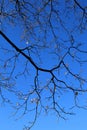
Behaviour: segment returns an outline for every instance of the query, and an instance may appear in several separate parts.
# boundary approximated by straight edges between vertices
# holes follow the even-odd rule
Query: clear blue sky
[[[81,110],[76,110],[75,113],[76,111],[76,115],[70,116],[69,116],[67,121],[65,121],[61,119],[57,119],[57,117],[55,117],[54,113],[50,113],[47,115],[44,113],[41,114],[39,118],[38,118],[36,123],[34,127],[33,126],[32,130],[49,130],[47,129],[52,130],[70,130],[68,129],[73,130],[73,129],[78,130],[82,130],[82,129],[86,130],[87,126],[87,111],[83,110],[79,109]],[[14,120],[17,118],[14,116],[12,116],[12,113],[14,113],[14,110],[9,107],[9,105],[0,104],[0,130],[7,130],[5,129],[9,130],[9,129],[13,130],[17,129],[15,130],[22,130],[23,127],[26,122],[24,118],[18,119],[20,120]],[[70,101],[69,100],[71,99],[67,97],[67,99],[66,98],[65,103],[67,103],[67,101],[66,100]],[[0,36],[0,40],[2,41],[3,44],[5,42]],[[21,86],[21,82],[19,82],[20,84]],[[27,118],[28,120],[28,117]]]
[[[76,114],[77,115],[67,116],[68,120],[66,120],[66,121],[60,118],[57,118],[53,112],[48,113],[48,115],[44,114],[46,113],[41,113],[41,114],[37,119],[37,121],[33,128],[30,130],[87,130],[87,111],[82,109],[75,109],[75,111],[74,111]],[[14,116],[14,110],[7,104],[2,103],[1,96],[0,99],[0,130],[22,130],[23,126],[26,125],[26,119],[28,122],[29,116],[24,117],[20,119],[16,120],[17,116]],[[21,35],[22,37],[21,29],[20,31],[18,27],[10,26],[13,28],[11,28],[7,23],[6,28],[2,28],[2,29],[15,44],[21,47],[25,46],[25,41],[21,41],[20,38]],[[32,80],[32,77],[30,81],[29,83],[28,81],[29,80],[23,80],[23,76],[21,79],[20,77],[17,83],[16,90],[17,88],[18,87],[23,89],[21,90],[24,90],[27,84],[29,86],[31,84]],[[71,93],[65,93],[67,94],[63,96],[61,100],[65,106],[72,104],[72,100],[71,102],[72,97]],[[77,39],[80,43],[80,40],[84,42],[85,44],[87,40],[87,32],[85,32],[84,35],[80,34],[81,35],[75,34],[76,38],[77,36],[76,41]],[[0,36],[0,45],[3,44],[2,46],[9,48],[9,47],[5,40]],[[6,96],[9,96],[13,101],[15,105],[16,101],[16,100],[13,95],[5,92]],[[44,58],[45,61],[46,59],[46,65],[48,66],[54,63],[54,62],[49,60],[49,62],[48,61],[48,57]],[[86,78],[87,76],[87,66],[83,66],[84,72],[85,73],[81,75],[85,75]],[[78,67],[79,66],[75,66],[75,64],[71,64],[72,70],[76,71]],[[21,68],[20,66],[22,62],[24,62],[23,58],[22,61],[19,63],[16,71],[17,71]],[[87,96],[87,93],[86,95],[83,95],[79,98],[81,99]],[[84,48],[86,51],[87,49],[87,45],[86,43]],[[3,60],[5,56],[6,57],[4,53],[3,55]],[[77,85],[79,85],[74,82],[73,84]],[[62,34],[62,32],[61,30],[59,34]],[[66,34],[64,32],[64,38]],[[33,70],[29,70],[32,72],[33,74]],[[45,54],[44,54],[43,57],[47,55]],[[43,81],[45,76],[43,77]],[[86,99],[86,103],[87,105],[87,101]],[[68,79],[71,80],[71,78]],[[55,61],[57,62],[56,59]],[[85,59],[87,59],[86,57]],[[68,60],[67,62],[69,62]],[[72,61],[71,63],[73,63]],[[48,62],[49,64],[47,64]],[[26,85],[25,83],[26,81]],[[80,39],[79,38],[80,36]],[[19,113],[20,115],[20,112]]]
[[[82,129],[86,130],[87,128],[87,111],[79,110],[77,111],[77,115],[73,116],[71,116],[69,120],[66,121],[62,120],[58,120],[58,119],[53,116],[55,115],[50,114],[52,115],[44,115],[46,114],[41,115],[37,121],[37,122],[33,128],[31,129],[34,130],[58,130],[58,129],[61,130],[82,130]],[[14,117],[10,117],[11,113],[10,109],[8,108],[10,107],[4,106],[1,107],[0,105],[0,130],[10,130],[8,129],[15,130],[22,130],[23,125],[24,121],[22,119],[22,121],[20,120],[16,121],[15,122]]]

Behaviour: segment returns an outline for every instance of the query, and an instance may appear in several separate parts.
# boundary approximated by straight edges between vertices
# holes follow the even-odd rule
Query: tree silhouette
[[[0,70],[0,95],[3,102],[11,104],[12,107],[15,108],[15,114],[17,114],[21,111],[20,117],[31,114],[33,115],[28,122],[28,126],[25,126],[24,129],[30,129],[34,125],[39,114],[43,111],[48,112],[53,111],[59,117],[65,119],[67,115],[72,115],[75,107],[80,108],[87,109],[86,102],[86,98],[85,94],[87,91],[87,81],[86,77],[87,73],[86,67],[87,63],[87,49],[86,40],[87,23],[86,25],[87,19],[87,7],[86,3],[82,0],[50,0],[41,0],[35,1],[37,0],[32,1],[24,0],[1,0],[0,7],[0,35],[2,39],[6,42],[0,43]],[[19,33],[20,36],[16,39],[15,33]],[[16,41],[19,40],[20,44]],[[11,33],[15,35],[13,37]],[[10,34],[8,33],[10,29]],[[11,40],[14,38],[16,40]],[[67,99],[69,95],[69,100]],[[25,83],[28,82],[28,84]]]

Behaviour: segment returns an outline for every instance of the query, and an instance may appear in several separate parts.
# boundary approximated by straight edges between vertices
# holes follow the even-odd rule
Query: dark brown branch
[[[52,68],[53,69],[45,69],[38,67],[32,59],[32,58],[25,54],[22,50],[23,49],[20,49],[7,37],[1,30],[0,33],[5,40],[18,52],[24,56],[25,58],[29,60],[31,64],[35,67],[35,69],[46,72],[50,72],[50,73],[54,70],[60,67],[60,66],[62,62],[60,60],[60,62],[57,66]],[[64,56],[65,56],[65,55],[64,54]],[[63,56],[63,58],[64,58],[64,57]]]
[[[76,1],[78,0],[74,0],[74,1],[79,8],[85,13],[86,13],[84,8],[79,4],[80,3]]]

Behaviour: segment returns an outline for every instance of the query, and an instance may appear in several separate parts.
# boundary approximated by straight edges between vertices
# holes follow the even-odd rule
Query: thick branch
[[[18,48],[6,35],[1,31],[0,30],[0,35],[1,33],[2,37],[4,37],[4,38],[15,50],[21,54],[27,59],[28,59],[33,66],[37,69],[42,71],[46,71],[49,72],[49,70],[42,69],[37,66],[31,58],[32,57],[27,56],[23,51],[20,51],[22,50]]]
[[[38,67],[35,63],[32,59],[30,59],[32,58],[27,55],[13,43],[1,30],[0,32],[1,36],[12,46],[15,50],[21,54],[23,55],[21,56],[23,56],[30,61],[30,62],[35,68],[36,69],[41,71],[48,72],[52,73],[52,71],[60,67],[60,66],[62,62],[60,61],[59,65],[58,65],[55,67],[51,69],[46,69]]]

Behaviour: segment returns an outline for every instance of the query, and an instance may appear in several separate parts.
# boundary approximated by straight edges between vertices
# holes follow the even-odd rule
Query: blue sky
[[[34,130],[49,130],[47,129],[54,130],[52,129],[59,130],[57,129],[62,130],[64,130],[62,129],[67,130],[67,129],[74,130],[72,129],[82,130],[84,127],[84,130],[86,130],[87,126],[86,119],[87,121],[87,111],[85,110],[79,109],[75,109],[76,115],[68,116],[67,115],[68,119],[69,120],[64,121],[63,119],[58,119],[53,112],[48,113],[47,115],[44,113],[41,114],[37,120],[37,121],[33,128],[31,129]],[[22,130],[22,129],[24,125],[25,123],[26,125],[26,121],[25,117],[24,117],[20,119],[16,120],[17,116],[13,116],[14,110],[7,104],[1,103],[0,106],[0,129],[3,130],[7,129],[8,130],[8,129],[15,130],[15,129],[18,130]],[[62,98],[65,98],[65,99],[62,99],[62,101],[64,100],[63,104],[70,105],[67,103],[71,102],[71,98],[69,94],[67,96],[66,94],[66,99],[65,96]],[[20,83],[21,79],[20,77],[19,83],[18,81],[18,85],[22,85],[22,86],[26,84],[21,82]],[[1,38],[2,42],[3,44],[5,41],[5,40]],[[15,101],[12,95],[11,94],[13,101]],[[27,120],[28,122],[28,118],[27,116]],[[85,65],[84,67],[86,67]],[[83,99],[83,96],[82,97]]]
[[[44,114],[39,117],[35,125],[32,129],[33,130],[48,130],[48,129],[52,130],[56,129],[54,130],[69,130],[67,129],[74,130],[72,129],[82,130],[82,129],[86,130],[87,126],[87,112],[83,110],[78,110],[76,115],[74,116],[69,117],[69,120],[65,121],[60,119],[59,120],[56,118],[55,117],[53,114],[46,115]],[[5,129],[9,130],[9,129],[13,130],[17,129],[15,130],[22,130],[23,124],[25,122],[20,120],[16,121],[14,119],[14,117],[10,117],[11,113],[10,109],[7,108],[9,107],[3,106],[1,107],[0,105],[0,129],[3,130],[7,130]]]
[[[14,23],[7,24],[9,23],[2,17],[2,21],[0,29],[19,47],[21,48],[36,44],[41,45],[43,45],[46,41],[46,45],[49,47],[46,49],[37,49],[37,52],[33,49],[30,51],[32,59],[36,62],[36,64],[41,66],[43,68],[50,68],[58,64],[60,60],[59,55],[62,56],[67,51],[66,46],[70,46],[70,41],[72,37],[70,37],[60,23],[59,23],[57,27],[57,20],[53,20],[57,18],[55,13],[55,15],[52,15],[52,23],[54,27],[55,25],[55,34],[58,36],[56,40],[55,39],[49,26],[47,28],[43,23],[43,25],[40,31],[40,27],[38,27],[34,28],[35,36],[34,38],[34,35],[24,34],[27,31],[23,30],[23,26],[19,26],[21,22],[16,21],[18,25],[16,27]],[[67,116],[68,120],[66,120],[66,121],[62,119],[57,117],[55,113],[52,111],[47,114],[42,110],[42,111],[35,124],[32,129],[33,130],[70,130],[68,129],[73,130],[73,129],[78,130],[82,130],[82,129],[86,130],[87,126],[87,111],[82,109],[79,109],[75,108],[74,110],[70,109],[68,110],[70,110],[76,113],[76,115]],[[2,91],[6,98],[10,98],[13,102],[12,107],[8,104],[4,103],[3,104],[0,96],[0,130],[10,130],[8,129],[15,130],[22,130],[25,124],[26,126],[28,121],[32,119],[33,115],[34,114],[30,113],[26,115],[21,118],[20,117],[23,111],[23,108],[18,111],[17,115],[14,115],[15,110],[11,108],[16,105],[17,105],[23,102],[22,101],[20,97],[18,97],[14,94],[4,89],[3,84],[2,87]],[[13,89],[17,90],[17,93],[19,89],[20,90],[26,94],[29,90],[30,92],[33,87],[34,89],[34,83],[35,69],[29,62],[28,67],[29,73],[21,76],[14,76],[21,73],[25,67],[26,59],[19,55],[13,75],[14,79],[15,77],[16,82],[12,79],[11,78],[11,83],[15,84],[14,85]],[[75,28],[78,23],[78,18],[76,23],[76,18],[78,14],[78,8],[77,10],[77,14],[75,18],[72,11],[70,14],[70,16],[66,17],[60,14],[60,16],[66,26],[67,29],[73,32],[71,32],[75,39],[74,46],[75,46],[82,42],[82,46],[79,48],[87,51],[87,30],[82,33]],[[58,91],[58,96],[56,93],[56,98],[59,104],[64,106],[67,110],[72,107],[74,103],[74,93],[70,91],[65,91],[67,90],[61,91],[62,90]],[[68,67],[69,66],[71,71],[75,73],[79,73],[86,78],[87,78],[87,62],[85,65],[81,66],[77,62],[69,56],[67,56],[64,60]],[[64,80],[70,85],[69,87],[75,86],[73,87],[78,88],[80,84],[79,84],[77,80],[75,80],[72,75],[72,78],[70,75],[64,67],[65,66],[61,66],[60,70],[55,71],[54,74],[58,76],[58,79]],[[8,69],[4,68],[5,69],[2,69],[4,65],[3,61],[15,54],[17,53],[15,51],[9,53],[9,52],[5,50],[3,52],[1,48],[0,49],[0,73],[4,73],[2,74],[4,75],[6,71],[8,75],[11,71],[14,60],[7,64]],[[40,72],[39,74],[39,78],[40,82],[39,87],[45,87],[46,83],[49,82],[50,76],[50,75],[46,73]],[[44,90],[41,96],[42,96],[43,103],[45,106],[49,105],[49,101],[44,98],[46,96],[50,95],[47,86]],[[0,47],[3,47],[7,49],[12,49],[8,42],[0,36]],[[86,94],[82,93],[79,93],[78,96],[79,101],[83,104],[83,101],[86,105],[87,103],[87,92]],[[80,53],[76,53],[76,50],[73,49],[70,51],[72,55],[75,54],[79,57],[80,60],[84,60],[83,59],[87,60],[87,53],[83,55]],[[35,97],[37,95],[33,94],[28,101],[30,109],[35,104],[31,103],[31,99]],[[43,40],[44,36],[45,29],[46,27],[47,31],[47,36],[45,40]],[[3,77],[4,76],[0,75],[0,84],[5,82],[2,81]],[[83,88],[87,88],[86,82],[83,86]],[[60,9],[64,8],[64,2],[60,8]],[[53,88],[53,83],[52,85],[51,83],[49,88]],[[59,49],[57,45],[61,44],[60,48]],[[62,83],[57,84],[61,87]],[[40,63],[39,58],[43,58],[42,59]],[[26,54],[30,54],[26,51],[25,52]],[[47,7],[46,11],[50,8],[48,7]],[[34,21],[33,20],[32,25],[34,25]],[[76,30],[72,31],[72,29],[73,28]],[[25,35],[25,40],[24,38],[23,40],[24,36]],[[36,19],[32,19],[35,20],[36,23]],[[56,6],[55,9],[57,9]],[[56,80],[55,83],[57,83]],[[9,87],[11,87],[10,84]],[[61,6],[61,1],[60,4]],[[38,2],[37,5],[38,7]],[[42,15],[43,17],[43,12]],[[64,51],[59,51],[62,50]],[[83,100],[86,99],[85,101]]]

